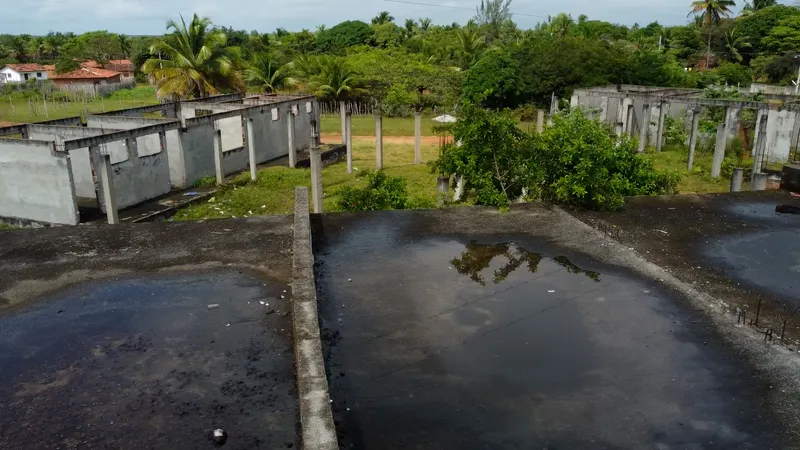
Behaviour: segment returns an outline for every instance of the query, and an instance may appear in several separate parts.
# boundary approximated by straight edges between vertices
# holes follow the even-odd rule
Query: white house
[[[48,79],[47,74],[47,70],[42,66],[38,64],[6,64],[0,71],[0,83],[15,82],[24,82],[30,80],[44,80]]]

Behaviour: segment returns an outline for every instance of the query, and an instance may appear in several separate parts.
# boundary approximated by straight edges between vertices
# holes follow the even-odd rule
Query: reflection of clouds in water
[[[454,258],[451,263],[461,275],[467,275],[478,284],[485,286],[486,282],[482,274],[498,256],[504,257],[507,262],[498,269],[493,271],[492,284],[499,284],[506,280],[509,275],[526,263],[529,273],[536,273],[543,256],[538,253],[531,252],[513,243],[481,244],[471,240],[465,247],[459,258]],[[563,256],[558,256],[550,259],[570,273],[582,273],[597,283],[600,279],[600,273],[582,269]]]

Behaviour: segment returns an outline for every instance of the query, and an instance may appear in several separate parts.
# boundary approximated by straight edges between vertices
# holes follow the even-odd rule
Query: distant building
[[[98,68],[89,68],[83,67],[72,72],[51,75],[51,79],[57,88],[65,90],[75,90],[87,92],[100,93],[118,88],[122,84],[121,75],[119,72]]]
[[[124,60],[110,60],[105,64],[101,64],[93,60],[88,60],[81,63],[81,68],[95,69],[99,68],[114,71],[120,73],[122,82],[133,81],[134,79],[135,66],[132,61],[126,59]]]
[[[21,83],[30,80],[48,80],[48,73],[44,66],[37,64],[6,64],[0,71],[0,83]]]

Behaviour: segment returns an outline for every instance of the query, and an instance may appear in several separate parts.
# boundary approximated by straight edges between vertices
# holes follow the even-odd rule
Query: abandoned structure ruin
[[[81,222],[79,206],[100,209],[113,223],[118,211],[168,194],[171,190],[191,187],[202,178],[214,175],[219,183],[227,175],[249,168],[254,179],[257,164],[288,156],[291,168],[297,163],[297,152],[319,144],[319,138],[313,127],[319,123],[319,110],[315,96],[295,95],[258,95],[230,94],[185,101],[180,101],[77,117],[0,128],[0,174],[0,219],[7,222],[75,225]]]
[[[714,154],[711,172],[713,178],[719,177],[726,152],[740,133],[740,113],[746,109],[755,110],[756,115],[751,152],[753,158],[751,184],[752,190],[762,190],[766,184],[766,168],[768,164],[781,164],[794,161],[800,132],[800,97],[789,95],[760,93],[760,101],[717,99],[704,98],[703,90],[619,85],[576,90],[571,99],[571,106],[588,110],[589,114],[612,127],[617,134],[627,133],[639,138],[639,151],[643,151],[650,144],[660,151],[665,143],[665,124],[667,115],[677,119],[684,119],[688,137],[686,144],[688,148],[688,169],[692,170],[696,148],[702,136],[699,127],[701,111],[705,108],[724,108],[724,122],[718,126],[714,140]],[[748,89],[743,93],[752,93]]]

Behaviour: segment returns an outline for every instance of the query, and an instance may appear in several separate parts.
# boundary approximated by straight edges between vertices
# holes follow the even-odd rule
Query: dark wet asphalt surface
[[[27,305],[27,309],[0,313],[0,449],[191,449],[214,448],[207,435],[216,428],[224,428],[230,436],[224,448],[243,449],[297,448],[298,409],[290,334],[289,295],[282,292],[288,287],[271,283],[246,272],[223,270],[212,273],[157,275],[83,285]],[[209,309],[208,304],[219,304],[219,308]]]
[[[784,449],[784,435],[764,412],[765,384],[751,375],[736,355],[716,339],[699,313],[687,310],[678,299],[653,284],[537,240],[520,236],[414,235],[414,223],[396,224],[397,216],[376,214],[365,218],[326,216],[315,233],[324,345],[335,418],[342,448],[365,449]]]
[[[775,213],[775,204],[753,203],[742,203],[728,207],[727,211],[739,217],[751,220],[772,223],[770,229],[751,232],[742,232],[715,238],[704,247],[703,255],[713,264],[723,269],[738,281],[772,293],[800,307],[800,215]]]

